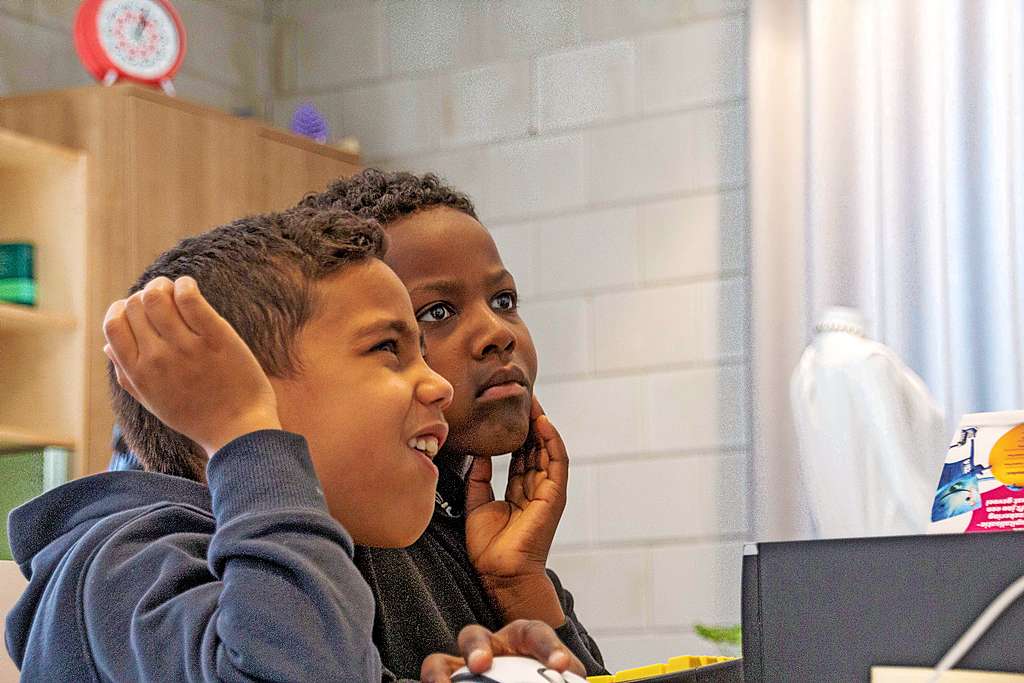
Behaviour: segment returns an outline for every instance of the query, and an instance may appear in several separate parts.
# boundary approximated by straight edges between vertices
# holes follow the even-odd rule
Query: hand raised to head
[[[210,456],[231,440],[257,429],[280,428],[274,391],[265,373],[251,351],[227,321],[209,305],[192,277],[183,277],[173,281],[159,276],[129,298],[113,302],[102,323],[107,343],[103,350],[114,366],[118,383],[150,412],[169,427],[195,441]]]

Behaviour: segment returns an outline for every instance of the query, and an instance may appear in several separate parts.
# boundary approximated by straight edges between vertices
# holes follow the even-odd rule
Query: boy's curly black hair
[[[434,206],[446,206],[462,212],[476,219],[475,207],[469,197],[447,185],[436,175],[432,173],[421,175],[405,172],[388,172],[369,168],[351,177],[334,181],[325,191],[309,194],[299,203],[299,207],[322,209],[333,209],[349,211],[363,218],[374,220],[384,226],[413,213]]]
[[[351,212],[304,207],[282,212],[247,217],[184,240],[157,258],[130,289],[131,294],[141,290],[149,281],[162,275],[173,280],[186,275],[194,278],[207,302],[234,327],[269,376],[286,378],[301,370],[295,351],[295,340],[302,327],[317,314],[320,304],[313,284],[347,265],[371,258],[382,258],[386,250],[386,238],[377,221],[358,217]],[[146,469],[205,482],[206,454],[198,445],[161,423],[118,384],[112,365],[107,365],[115,415],[126,443]]]

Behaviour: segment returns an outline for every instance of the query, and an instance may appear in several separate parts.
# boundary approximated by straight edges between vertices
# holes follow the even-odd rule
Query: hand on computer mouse
[[[438,653],[431,655],[425,659],[421,668],[421,680],[425,683],[456,683],[454,676],[461,681],[485,683],[489,679],[478,676],[492,668],[500,658],[531,658],[536,661],[535,674],[550,670],[550,675],[572,672],[584,677],[586,673],[582,664],[563,644],[550,626],[540,621],[516,620],[494,633],[479,625],[466,626],[459,634],[458,645],[461,657]],[[540,682],[563,683],[557,678],[542,678],[531,679]],[[492,679],[498,683],[509,683],[520,679]],[[472,677],[466,678],[456,673],[463,667],[467,667],[463,673]],[[561,679],[574,683],[581,679],[577,677]],[[502,671],[510,665],[502,661]]]
[[[547,666],[536,660],[525,657],[503,656],[494,658],[491,668],[482,673],[473,673],[466,667],[461,668],[452,675],[451,679],[452,683],[585,683],[585,679],[570,672],[560,672]]]

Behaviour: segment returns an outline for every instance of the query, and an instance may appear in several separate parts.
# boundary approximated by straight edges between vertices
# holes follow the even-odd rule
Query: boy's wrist
[[[259,430],[242,435],[225,446],[207,465],[207,479],[211,494],[213,511],[219,526],[227,523],[241,515],[287,508],[296,509],[304,508],[328,515],[326,502],[308,452],[308,445],[302,436],[281,430]]]
[[[206,443],[202,444],[208,458],[211,458],[226,445],[236,439],[251,433],[264,430],[281,430],[282,426],[276,411],[261,410],[244,415],[238,419],[226,424],[219,430],[208,438]]]
[[[503,577],[482,576],[481,580],[486,590],[501,612],[507,624],[518,619],[540,620],[555,629],[565,624],[566,618],[554,586],[547,573],[523,576]]]

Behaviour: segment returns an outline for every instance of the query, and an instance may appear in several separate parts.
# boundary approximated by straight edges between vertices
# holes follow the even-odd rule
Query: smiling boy
[[[423,362],[421,336],[404,285],[381,260],[386,242],[379,226],[343,212],[303,210],[247,218],[186,240],[157,259],[133,287],[131,297],[111,305],[104,323],[116,411],[127,442],[147,471],[109,472],[71,482],[13,511],[10,520],[12,550],[30,585],[7,619],[7,645],[25,680],[91,680],[374,681],[382,676],[380,657],[372,642],[373,597],[352,562],[353,542],[398,547],[417,539],[429,521],[438,471],[431,459],[448,435],[443,412],[452,400],[452,386]],[[476,626],[461,631],[458,650],[479,672],[494,653],[539,656],[561,669],[583,669],[538,622],[517,622],[496,635]],[[463,660],[434,654],[421,663],[423,680],[445,681]]]

